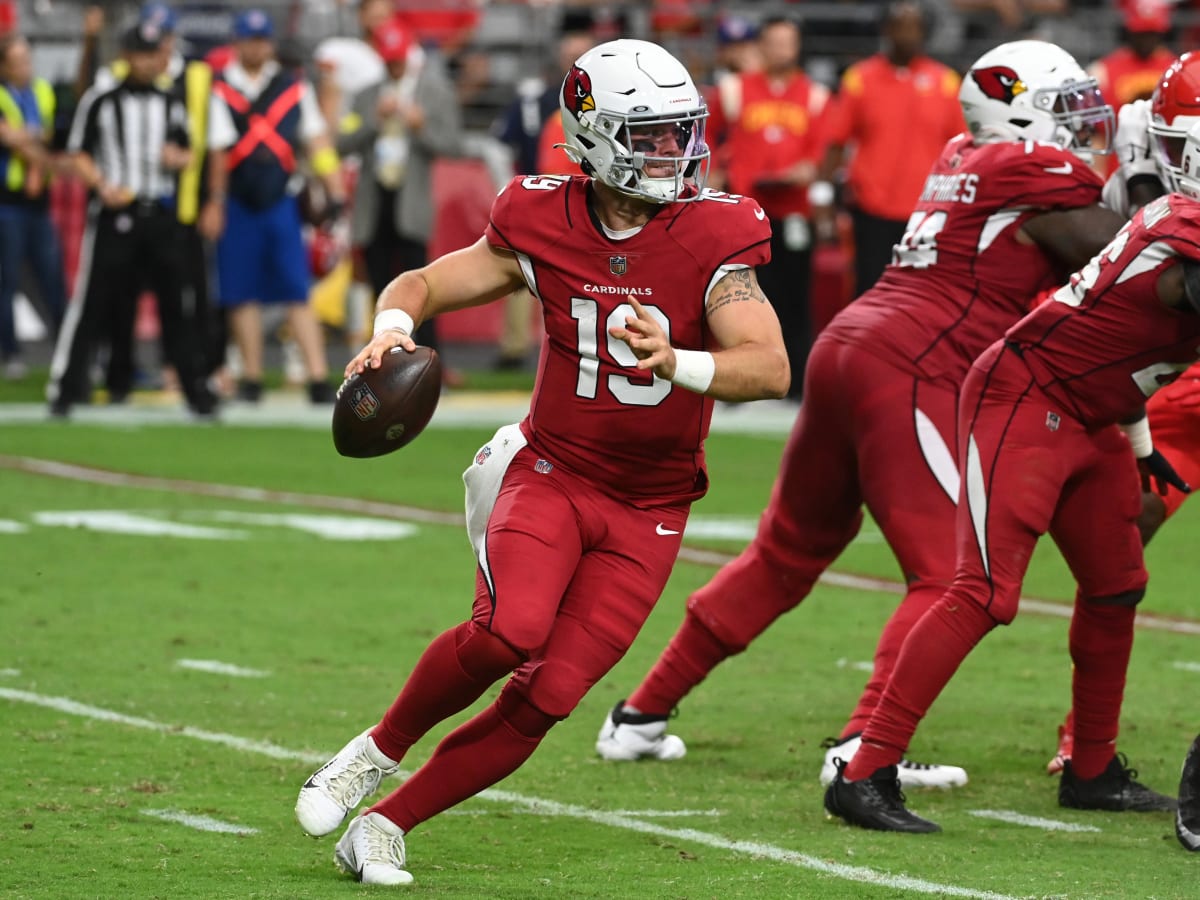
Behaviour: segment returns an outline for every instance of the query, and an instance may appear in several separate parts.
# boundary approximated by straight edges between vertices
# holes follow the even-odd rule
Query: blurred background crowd
[[[899,0],[895,2],[580,2],[477,0],[324,0],[89,4],[64,0],[0,0],[0,355],[6,380],[47,382],[53,413],[96,399],[121,404],[138,388],[178,388],[196,414],[209,415],[221,399],[255,403],[276,386],[301,385],[312,403],[329,403],[335,374],[369,331],[374,295],[396,274],[478,238],[492,199],[514,174],[576,172],[559,149],[558,92],[564,71],[589,45],[623,36],[657,40],[686,62],[708,97],[714,165],[709,187],[756,196],[773,223],[773,262],[759,274],[785,328],[797,399],[808,345],[834,313],[872,283],[890,259],[930,165],[945,141],[963,128],[957,100],[959,76],[985,49],[1022,36],[1053,40],[1090,68],[1114,108],[1149,94],[1174,55],[1200,44],[1200,0]],[[540,333],[528,294],[422,326],[421,343],[448,346],[447,385],[470,383],[472,371],[531,369]],[[211,177],[214,155],[225,175]]]

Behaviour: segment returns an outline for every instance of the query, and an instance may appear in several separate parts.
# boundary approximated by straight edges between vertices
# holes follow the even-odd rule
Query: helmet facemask
[[[1088,162],[1096,155],[1112,153],[1112,143],[1115,130],[1115,119],[1112,107],[1105,102],[1095,79],[1080,82],[1067,82],[1056,88],[1034,90],[1032,101],[1035,108],[1048,112],[1053,118],[1055,125],[1055,142]]]

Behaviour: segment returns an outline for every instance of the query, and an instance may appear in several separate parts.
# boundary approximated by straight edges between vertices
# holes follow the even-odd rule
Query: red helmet
[[[1159,170],[1172,190],[1176,190],[1185,138],[1191,127],[1200,122],[1200,52],[1186,52],[1165,70],[1152,96],[1150,132],[1154,143]]]

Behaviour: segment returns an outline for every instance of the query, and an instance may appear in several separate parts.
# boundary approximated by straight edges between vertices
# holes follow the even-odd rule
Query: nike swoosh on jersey
[[[679,534],[679,531],[668,529],[664,527],[663,523],[659,523],[656,527],[656,534],[661,535],[675,535]]]
[[[1059,174],[1068,175],[1072,173],[1073,169],[1072,163],[1066,161],[1063,165],[1054,167],[1044,167],[1044,171],[1050,174]]]
[[[754,214],[758,220],[762,221],[766,219],[765,212],[761,209],[757,207],[754,211]]]

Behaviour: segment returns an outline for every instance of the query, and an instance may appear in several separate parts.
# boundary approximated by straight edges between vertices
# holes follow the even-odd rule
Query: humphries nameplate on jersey
[[[379,368],[369,368],[345,381],[338,392],[332,419],[332,431],[335,447],[341,455],[354,458],[366,458],[384,455],[405,446],[418,436],[431,419],[439,399],[442,380],[441,364],[437,353],[430,348],[419,346],[411,353],[397,347],[384,354]]]

